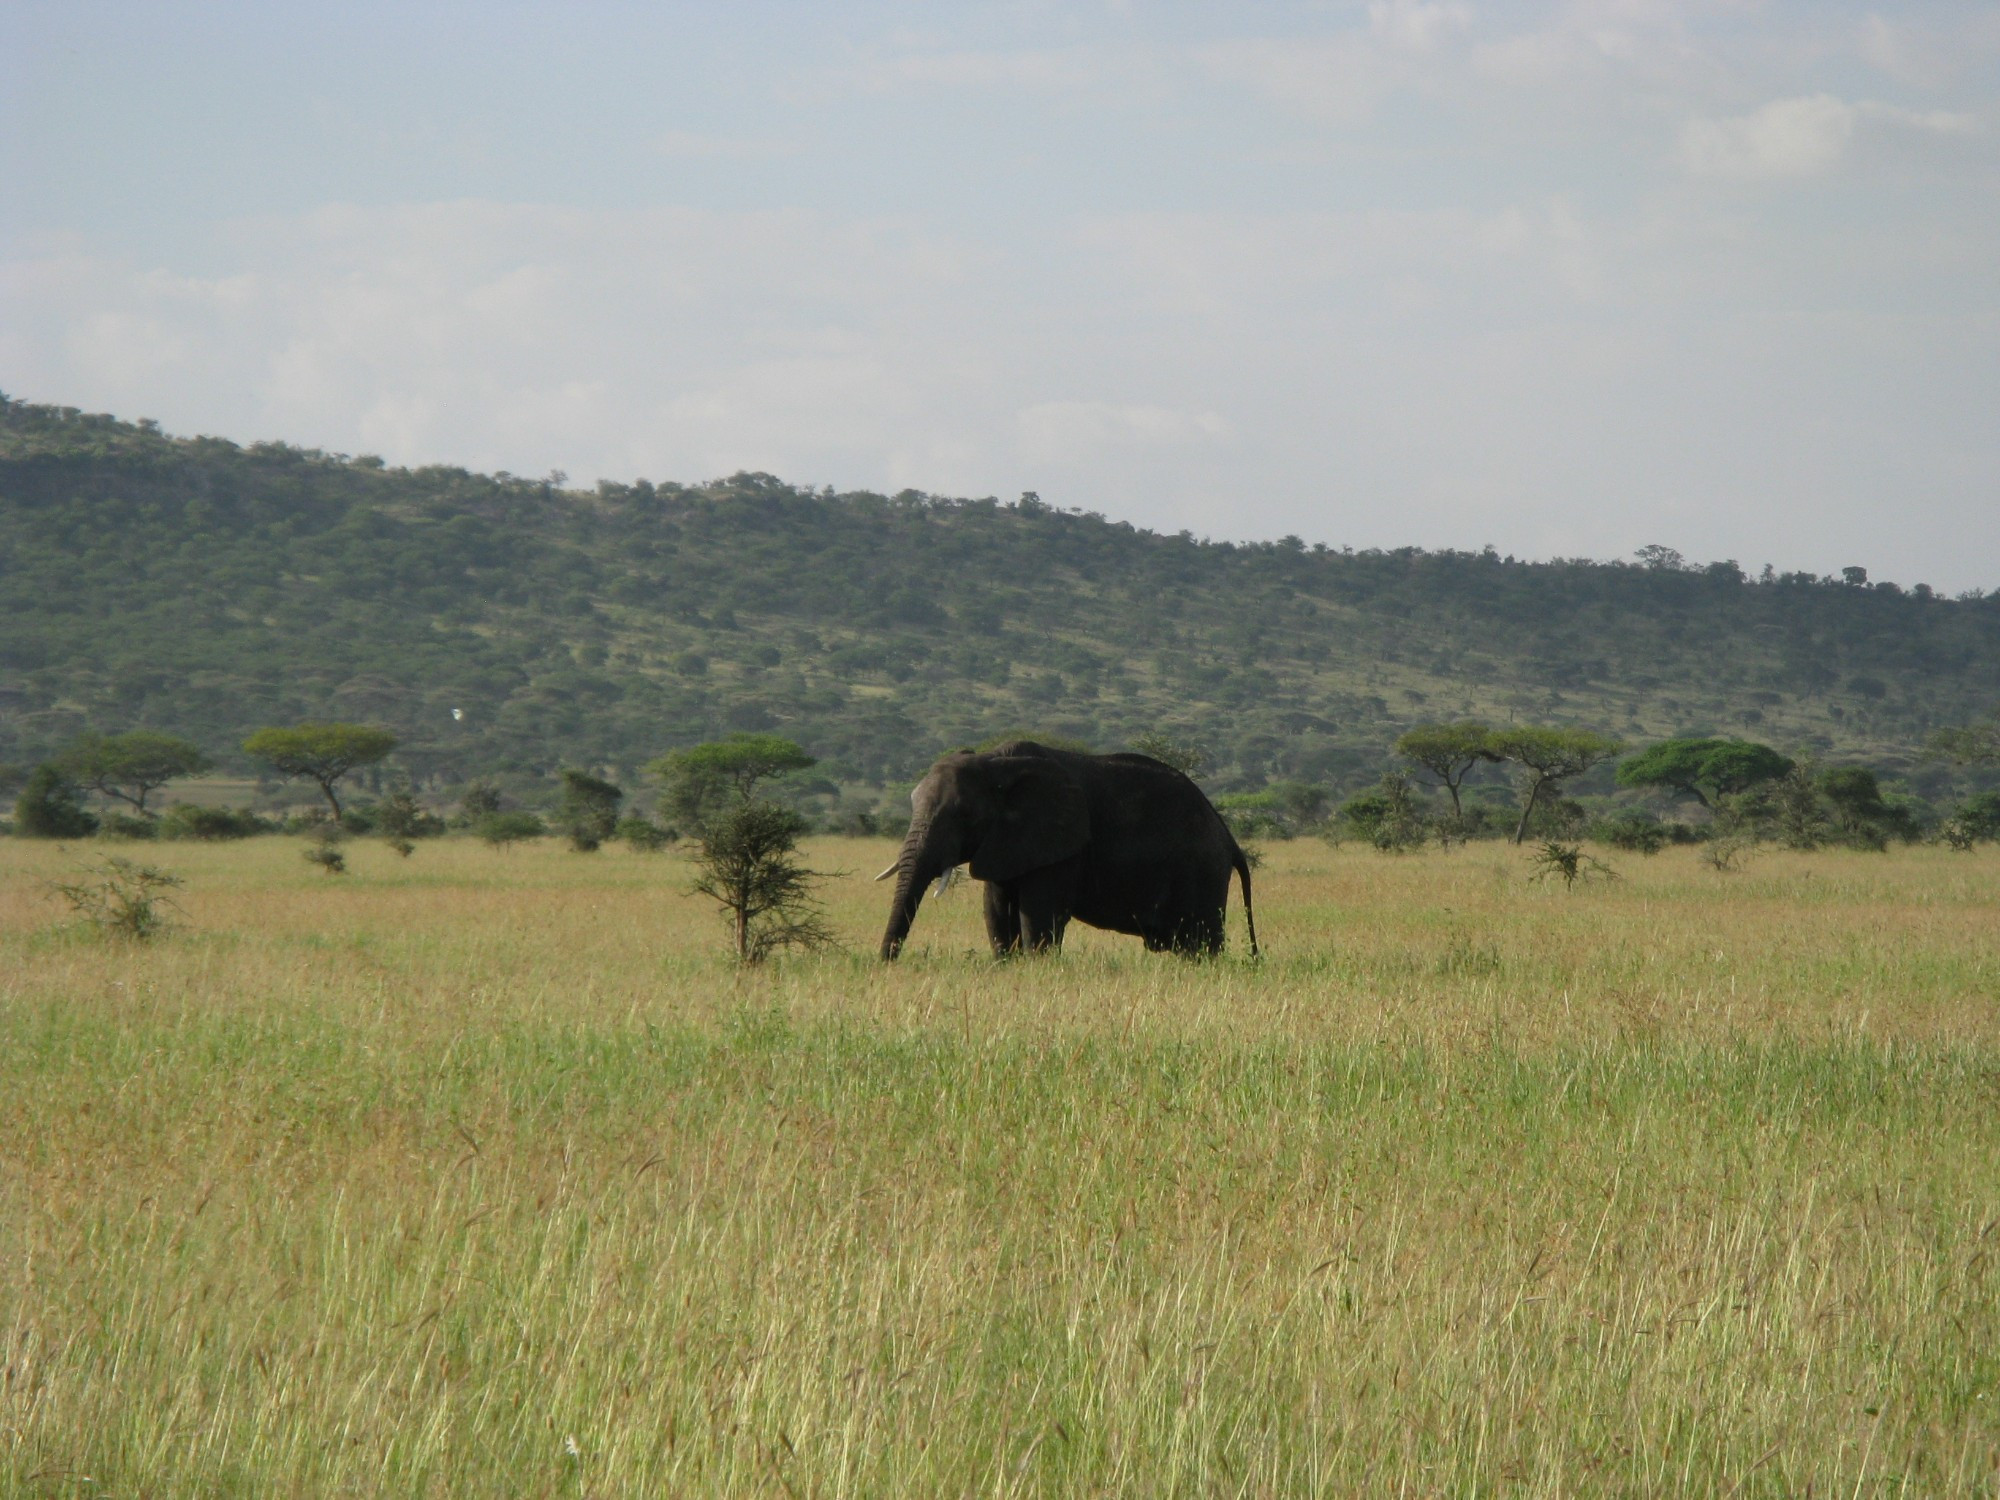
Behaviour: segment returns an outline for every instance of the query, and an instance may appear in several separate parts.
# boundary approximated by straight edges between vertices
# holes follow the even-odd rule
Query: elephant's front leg
[[[989,881],[984,884],[984,915],[990,942],[996,956],[1008,956],[1020,950],[1022,938],[1020,907],[1016,894],[1002,883]]]

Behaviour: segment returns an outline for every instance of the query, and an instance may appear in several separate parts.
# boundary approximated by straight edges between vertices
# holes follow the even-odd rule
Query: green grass
[[[77,933],[38,892],[64,855],[0,843],[0,1483],[6,1493],[1092,1494],[1995,1494],[2000,1472],[2000,857],[1933,854],[1766,856],[1725,877],[1678,853],[1617,861],[1625,880],[1565,895],[1529,886],[1524,854],[1493,849],[1395,859],[1307,844],[1274,847],[1257,884],[1268,962],[1186,965],[1086,932],[1060,960],[997,965],[982,957],[973,895],[926,904],[908,962],[877,966],[882,846],[824,842],[814,861],[844,871],[829,905],[857,954],[737,973],[676,860],[430,843],[407,863],[362,842],[345,878],[312,872],[291,840],[158,851],[186,879],[187,927],[144,947]]]

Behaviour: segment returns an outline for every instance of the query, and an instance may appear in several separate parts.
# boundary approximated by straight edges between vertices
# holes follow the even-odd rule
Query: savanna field
[[[878,965],[887,842],[815,840],[844,954],[737,971],[679,856],[429,841],[405,862],[373,840],[348,844],[349,874],[324,876],[281,838],[127,850],[184,876],[179,927],[143,945],[79,929],[45,886],[78,866],[78,850],[0,842],[0,1492],[26,1495],[1978,1495],[2000,1491],[2000,851],[1762,854],[1721,875],[1684,850],[1610,857],[1622,878],[1564,888],[1531,883],[1526,853],[1497,844],[1397,858],[1305,841],[1270,846],[1256,885],[1264,961],[1246,961],[1234,896],[1231,957],[1195,966],[1078,928],[1061,958],[998,965],[986,956],[975,886],[927,901],[902,964]]]

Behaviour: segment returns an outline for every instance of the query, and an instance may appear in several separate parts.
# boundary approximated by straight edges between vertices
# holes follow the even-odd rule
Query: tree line
[[[1716,736],[1675,736],[1635,751],[1617,737],[1576,726],[1501,726],[1463,719],[1417,725],[1394,741],[1395,763],[1373,786],[1337,802],[1323,786],[1288,780],[1214,798],[1225,817],[1243,837],[1357,836],[1390,851],[1490,837],[1521,843],[1532,834],[1585,835],[1649,853],[1676,839],[1770,837],[1797,849],[1835,842],[1869,849],[1932,835],[1962,848],[2000,834],[2000,790],[1976,791],[1947,809],[1886,792],[1875,770],[1859,765],[1825,765],[1811,752],[1791,757],[1760,741]],[[783,783],[801,833],[814,826],[801,807],[838,788],[797,778],[819,763],[793,740],[749,731],[655,757],[641,771],[659,789],[653,817],[628,809],[625,788],[590,769],[563,767],[536,809],[506,806],[499,785],[482,778],[467,783],[449,820],[401,786],[362,802],[343,800],[344,782],[395,752],[397,736],[377,725],[310,721],[258,729],[241,743],[242,753],[316,795],[316,808],[278,825],[247,810],[178,803],[161,813],[155,800],[166,786],[210,771],[212,759],[193,741],[151,730],[81,734],[51,758],[27,770],[0,766],[0,789],[17,784],[12,831],[26,837],[230,838],[283,826],[381,833],[407,854],[412,840],[459,827],[501,845],[556,832],[582,853],[617,838],[651,851],[707,824],[719,805],[747,800],[758,782]],[[1926,749],[1931,761],[1961,768],[2000,769],[2000,709],[1978,721],[1938,732]],[[1157,730],[1136,737],[1130,746],[1205,781],[1212,766],[1205,749]],[[898,835],[893,803],[872,815],[835,802],[816,824],[829,832]],[[1592,812],[1568,794],[1576,782],[1608,766],[1616,789],[1649,799]]]

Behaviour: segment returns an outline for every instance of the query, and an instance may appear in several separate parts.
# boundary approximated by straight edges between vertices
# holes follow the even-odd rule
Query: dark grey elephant
[[[1248,862],[1225,823],[1199,788],[1180,771],[1140,754],[1094,755],[1017,740],[986,753],[960,752],[940,758],[912,794],[913,820],[898,859],[880,878],[898,877],[881,951],[884,960],[898,956],[929,884],[960,863],[985,884],[985,919],[995,954],[1058,948],[1069,920],[1142,937],[1148,949],[1194,955],[1219,953],[1223,945],[1226,898],[1232,869],[1241,878],[1251,954],[1257,953]]]

